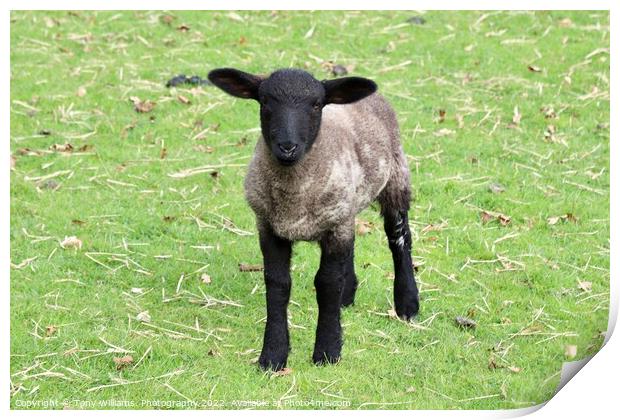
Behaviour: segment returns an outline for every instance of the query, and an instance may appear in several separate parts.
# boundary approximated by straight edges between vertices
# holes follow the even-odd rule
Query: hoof
[[[396,306],[395,310],[398,317],[404,321],[408,321],[414,319],[417,315],[419,311],[419,300],[417,296],[411,299],[407,302],[402,303]]]
[[[315,353],[312,358],[315,365],[320,366],[331,364],[335,364],[339,362],[341,358],[339,353],[325,353],[327,352],[319,353]]]
[[[259,358],[258,363],[261,369],[265,371],[271,370],[276,372],[285,368],[287,363],[287,356],[264,355],[262,353]]]
[[[343,308],[349,307],[354,305],[354,299],[355,298],[351,297],[346,299],[344,298],[342,299],[341,304],[340,306]]]

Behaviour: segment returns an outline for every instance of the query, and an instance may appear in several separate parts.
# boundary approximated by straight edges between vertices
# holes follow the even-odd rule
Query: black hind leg
[[[394,298],[395,310],[397,314],[401,319],[408,320],[417,315],[419,308],[419,296],[414,274],[411,253],[411,248],[412,242],[410,229],[408,223],[408,216],[406,206],[400,210],[390,206],[388,202],[382,202],[382,211],[384,219],[384,226],[393,259],[395,275],[394,286]]]
[[[353,305],[358,284],[354,268],[354,256],[352,251],[349,258],[347,259],[345,267],[345,276],[343,290],[341,300],[341,306],[345,307]]]

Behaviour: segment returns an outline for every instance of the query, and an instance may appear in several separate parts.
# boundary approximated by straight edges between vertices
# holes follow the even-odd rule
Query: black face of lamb
[[[376,85],[372,80],[356,77],[349,77],[321,82],[305,71],[297,69],[285,69],[276,71],[266,78],[228,68],[212,70],[209,74],[209,81],[231,95],[246,99],[254,99],[260,103],[260,118],[262,135],[275,159],[284,166],[291,166],[300,161],[311,148],[319,132],[323,107],[328,104],[347,104],[362,99],[376,91]]]
[[[290,166],[299,161],[312,146],[319,132],[321,120],[323,104],[325,100],[325,90],[322,84],[307,73],[300,71],[285,70],[277,72],[261,83],[259,90],[260,115],[262,134],[274,157],[284,166]]]

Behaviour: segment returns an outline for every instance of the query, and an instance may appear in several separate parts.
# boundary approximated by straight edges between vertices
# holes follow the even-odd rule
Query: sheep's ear
[[[332,80],[327,80],[322,82],[325,89],[326,95],[325,103],[344,104],[352,103],[362,99],[372,94],[377,90],[377,86],[375,82],[366,78],[354,77],[346,77]]]
[[[213,84],[229,94],[236,97],[247,99],[253,99],[258,100],[258,88],[263,79],[262,77],[243,72],[239,70],[231,68],[221,68],[213,70],[208,74],[208,78]]]

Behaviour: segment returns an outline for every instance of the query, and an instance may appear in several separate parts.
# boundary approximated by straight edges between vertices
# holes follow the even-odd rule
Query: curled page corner
[[[560,375],[560,380],[554,394],[555,396],[581,369],[595,356],[590,356],[579,360],[568,362],[563,363]]]

